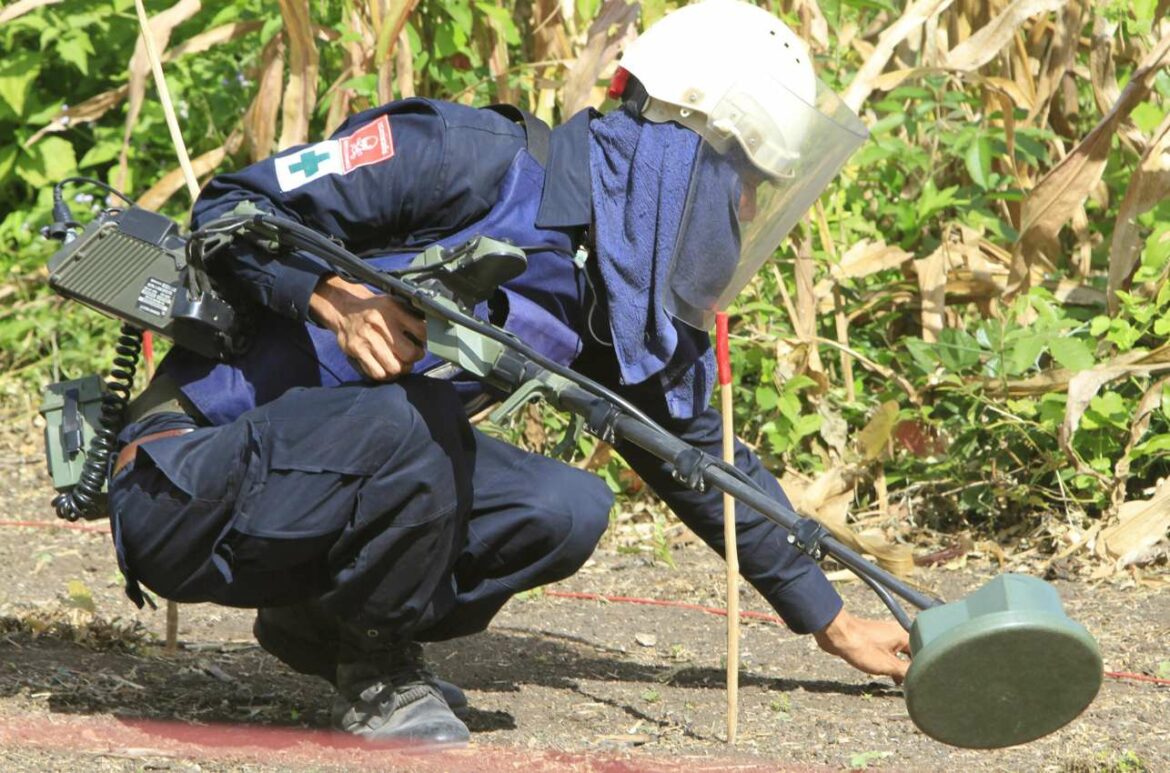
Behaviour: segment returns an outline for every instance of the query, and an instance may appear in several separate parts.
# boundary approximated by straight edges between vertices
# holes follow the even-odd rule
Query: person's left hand
[[[309,300],[310,315],[320,324],[336,334],[339,347],[367,376],[377,381],[392,381],[411,371],[413,365],[425,355],[426,322],[395,297],[373,292],[364,285],[349,282],[334,274],[320,280]]]
[[[896,621],[878,621],[857,617],[842,609],[826,628],[813,634],[820,648],[826,652],[838,656],[855,668],[873,675],[883,675],[892,677],[896,684],[901,684],[909,666],[909,660],[898,658],[899,654],[910,655],[908,634]]]

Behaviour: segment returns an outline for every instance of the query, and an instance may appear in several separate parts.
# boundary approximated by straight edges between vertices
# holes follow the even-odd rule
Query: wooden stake
[[[174,601],[166,600],[166,609],[165,648],[168,652],[177,652],[178,605]],[[145,374],[148,382],[153,379],[155,371],[153,340],[153,333],[147,329],[143,334],[142,350]]]
[[[199,187],[175,113],[163,72],[143,0],[135,0],[136,10],[147,57],[151,65],[153,76],[168,128],[177,153],[188,192],[193,202],[198,197]],[[168,599],[166,610],[166,650],[173,652],[177,650],[178,604]],[[152,335],[148,330],[144,335],[145,368],[148,379],[152,379],[154,374]]]
[[[736,741],[738,715],[739,615],[738,584],[739,573],[735,514],[735,499],[730,495],[724,492],[723,499],[725,554],[727,578],[727,742],[733,745]],[[731,371],[729,354],[728,321],[726,313],[719,312],[716,319],[716,348],[721,396],[723,433],[723,457],[725,462],[734,465],[734,443]]]
[[[179,621],[179,612],[177,603],[168,599],[166,603],[165,650],[172,653],[177,652],[178,648],[177,641],[177,632]],[[145,374],[148,382],[153,379],[155,371],[153,340],[153,332],[147,329],[143,334],[143,357]]]
[[[165,644],[165,651],[174,653],[178,651],[177,634],[179,622],[179,608],[176,602],[168,599],[166,602],[166,621]]]

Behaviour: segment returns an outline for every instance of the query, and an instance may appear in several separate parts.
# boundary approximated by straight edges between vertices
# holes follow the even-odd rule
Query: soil
[[[123,596],[108,534],[53,528],[2,526],[0,530],[0,768],[7,770],[559,770],[951,770],[1170,771],[1169,686],[1108,677],[1094,704],[1068,727],[1030,744],[998,751],[953,750],[920,734],[909,720],[900,687],[853,670],[816,649],[814,641],[765,622],[747,622],[742,626],[739,740],[734,748],[725,744],[724,619],[693,610],[567,599],[536,591],[511,601],[486,633],[427,648],[438,673],[467,690],[473,743],[465,750],[426,754],[365,747],[327,732],[332,689],[322,681],[297,675],[259,649],[251,639],[251,612],[200,605],[180,607],[179,651],[164,650],[165,611],[137,611]],[[1108,670],[1166,677],[1170,667],[1170,579],[1162,572],[1096,582],[1055,580],[1069,613],[1097,635]],[[630,551],[624,540],[611,534],[584,570],[551,590],[649,597],[712,606],[723,605],[723,563],[705,548],[683,539],[672,551]],[[0,444],[1,519],[55,524],[38,444],[21,435]],[[1002,570],[991,559],[969,558],[919,572],[914,581],[946,598],[959,598]],[[850,609],[876,617],[884,608],[860,582],[844,582],[838,585]],[[1008,564],[1013,571],[1039,572],[1042,558],[1031,553]],[[740,602],[744,609],[771,612],[750,588]]]

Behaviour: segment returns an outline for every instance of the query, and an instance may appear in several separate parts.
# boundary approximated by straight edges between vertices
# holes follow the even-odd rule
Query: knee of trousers
[[[549,571],[562,577],[570,575],[582,566],[592,553],[609,523],[609,515],[615,497],[601,478],[589,473],[566,467],[555,477],[546,481],[541,488],[543,501],[533,503],[533,507],[548,516],[539,521],[547,528],[558,533],[547,535],[548,543],[557,545]]]

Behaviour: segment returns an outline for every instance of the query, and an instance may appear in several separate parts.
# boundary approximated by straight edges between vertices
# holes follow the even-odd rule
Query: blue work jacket
[[[553,359],[573,364],[617,389],[678,436],[719,457],[721,424],[718,412],[710,408],[687,420],[670,417],[660,392],[650,384],[622,385],[611,350],[592,339],[606,337],[607,320],[587,319],[589,306],[622,302],[602,297],[593,305],[590,292],[604,293],[571,258],[586,237],[592,214],[589,138],[590,110],[578,114],[552,132],[547,162],[541,167],[527,151],[524,128],[494,111],[423,99],[407,99],[372,109],[348,119],[328,141],[295,148],[209,182],[196,203],[191,221],[196,228],[248,201],[341,240],[349,249],[386,268],[407,264],[413,255],[436,241],[454,245],[473,234],[509,238],[517,244],[540,247],[529,253],[530,269],[507,285],[504,326]],[[331,385],[361,378],[342,357],[332,334],[316,326],[308,317],[309,299],[318,282],[332,271],[316,258],[299,253],[278,260],[259,250],[239,249],[210,263],[213,274],[261,306],[260,341],[238,360],[220,365],[176,348],[162,366],[212,422],[223,423],[295,386]],[[742,504],[736,511],[741,571],[797,632],[812,632],[827,625],[841,608],[841,600],[816,564],[788,544],[785,531]],[[673,480],[668,466],[634,448],[619,448],[637,472],[706,543],[723,552],[722,497],[719,491],[693,492]],[[737,465],[782,501],[788,502],[776,481],[751,450],[737,443]],[[415,372],[424,372],[431,361],[423,361]]]

